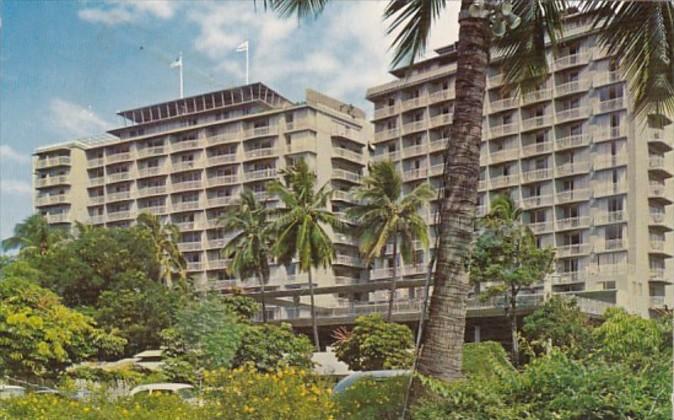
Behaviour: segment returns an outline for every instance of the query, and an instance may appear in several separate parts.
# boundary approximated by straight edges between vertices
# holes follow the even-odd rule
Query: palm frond
[[[317,17],[324,9],[329,1],[330,0],[263,0],[264,7],[272,10],[284,18],[295,16],[300,20],[301,20],[307,17]]]

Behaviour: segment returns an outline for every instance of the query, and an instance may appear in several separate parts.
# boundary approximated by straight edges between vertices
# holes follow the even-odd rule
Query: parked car
[[[379,370],[375,371],[366,371],[356,372],[349,375],[342,379],[334,386],[333,391],[334,394],[338,394],[343,392],[358,381],[364,378],[370,378],[374,380],[384,380],[388,378],[410,374],[410,370]]]
[[[19,397],[24,396],[26,392],[24,387],[11,385],[6,385],[0,384],[0,399],[7,399],[15,397]]]
[[[184,400],[190,402],[196,402],[196,398],[194,392],[194,388],[192,385],[179,383],[157,383],[153,384],[138,385],[130,391],[130,396],[143,395],[174,394],[178,396]]]

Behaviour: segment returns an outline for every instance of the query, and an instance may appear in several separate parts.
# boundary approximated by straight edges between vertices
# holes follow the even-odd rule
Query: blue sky
[[[0,238],[8,237],[16,223],[31,214],[31,153],[38,146],[99,133],[121,124],[116,111],[176,98],[178,91],[177,73],[168,66],[183,51],[186,96],[244,83],[244,56],[233,50],[245,39],[251,40],[251,81],[263,81],[293,100],[302,100],[305,87],[310,87],[363,107],[371,114],[371,107],[364,98],[366,88],[392,79],[387,73],[390,55],[387,51],[391,38],[385,35],[386,24],[380,19],[386,2],[370,1],[339,1],[331,3],[320,18],[299,22],[295,19],[284,20],[253,6],[253,1],[185,2],[168,0],[50,1],[0,1]],[[447,12],[437,21],[430,40],[430,48],[436,48],[455,41],[458,34],[456,22],[459,3],[450,1]]]

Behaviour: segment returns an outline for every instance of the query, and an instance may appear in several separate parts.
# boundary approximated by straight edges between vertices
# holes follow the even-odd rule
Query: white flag
[[[236,48],[236,52],[243,52],[248,51],[249,45],[248,41],[247,40],[241,44]]]
[[[170,68],[182,67],[182,56],[179,56],[175,61],[170,64]]]

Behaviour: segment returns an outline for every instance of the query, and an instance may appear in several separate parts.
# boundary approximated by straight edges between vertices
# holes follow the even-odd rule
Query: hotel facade
[[[129,226],[141,212],[152,212],[177,225],[181,232],[179,246],[198,287],[224,290],[236,287],[257,294],[258,280],[229,278],[220,251],[228,239],[217,221],[245,187],[252,190],[271,207],[280,203],[266,192],[265,184],[298,159],[305,159],[316,171],[320,185],[329,182],[335,191],[330,207],[341,216],[353,202],[348,190],[359,184],[369,161],[390,159],[400,168],[407,192],[422,181],[441,186],[444,151],[448,144],[455,92],[456,53],[452,46],[437,50],[437,55],[409,67],[391,71],[397,80],[369,89],[366,97],[375,105],[371,124],[363,111],[309,89],[304,102],[293,103],[265,85],[258,83],[120,112],[127,124],[103,137],[42,147],[34,154],[34,207],[53,225],[66,225],[77,221],[102,226]],[[556,248],[556,273],[524,294],[538,303],[545,292],[572,294],[647,315],[651,310],[674,304],[673,227],[674,124],[662,116],[635,118],[631,99],[614,59],[597,47],[590,26],[582,15],[566,19],[566,31],[556,58],[550,53],[551,70],[548,81],[523,97],[504,96],[497,52],[492,54],[485,97],[478,213],[485,214],[494,195],[509,194],[524,211],[523,219],[535,233],[539,244]],[[358,255],[357,240],[347,234],[331,233],[337,249],[334,268],[315,274],[319,312],[325,319],[383,310],[393,262],[390,255],[365,268]],[[276,294],[270,308],[273,318],[294,320],[307,317],[307,277],[295,267],[274,266],[268,291]],[[401,266],[398,311],[417,315],[431,250],[417,248],[416,264]],[[435,224],[436,201],[425,215],[430,225]],[[484,309],[484,304],[474,300],[468,311]]]

